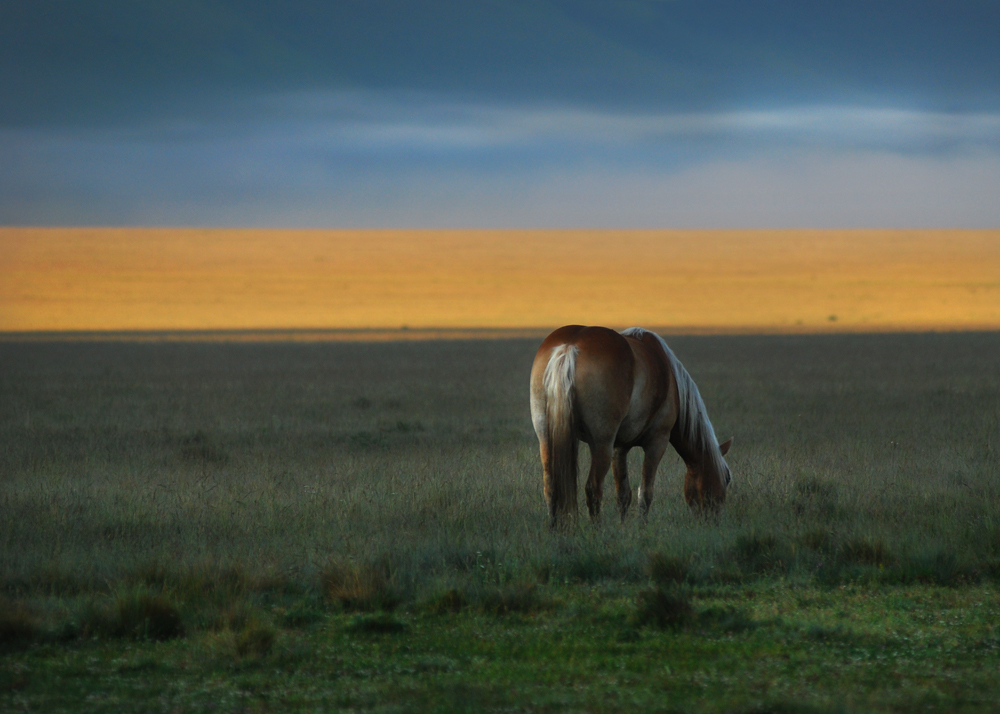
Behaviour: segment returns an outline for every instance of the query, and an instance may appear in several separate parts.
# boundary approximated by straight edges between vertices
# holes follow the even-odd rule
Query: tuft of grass
[[[660,553],[652,553],[649,557],[647,569],[651,579],[657,586],[666,587],[681,584],[687,579],[689,572],[689,565],[686,560],[678,557],[664,555]]]
[[[687,625],[694,621],[695,612],[688,596],[677,589],[665,589],[660,586],[640,591],[636,601],[636,608],[633,614],[632,621],[637,626],[653,625],[661,629],[678,629]]]
[[[276,638],[276,631],[270,624],[259,621],[255,621],[234,634],[234,642],[235,653],[240,658],[257,658],[266,656],[271,652]]]
[[[735,561],[743,573],[750,575],[770,575],[787,572],[791,567],[793,556],[792,550],[786,542],[771,534],[760,534],[752,533],[739,536],[729,554]]]
[[[565,562],[558,570],[563,570],[568,578],[572,581],[584,583],[589,583],[611,579],[622,579],[626,574],[625,569],[614,554],[597,552],[588,549],[576,553]]]
[[[19,647],[26,645],[39,638],[42,633],[42,627],[32,612],[22,603],[0,598],[0,648]]]
[[[208,629],[216,631],[227,631],[240,632],[261,619],[260,612],[245,601],[236,599],[225,604],[222,609],[211,613],[202,624]]]
[[[825,707],[817,707],[810,705],[797,702],[779,701],[738,711],[738,714],[839,714],[843,711],[840,707],[832,709]],[[835,319],[834,315],[829,319]]]
[[[514,582],[488,589],[480,595],[478,605],[483,612],[496,615],[504,615],[514,613],[527,614],[540,612],[551,609],[555,604],[539,595],[537,585],[530,582]]]
[[[280,612],[280,621],[283,626],[289,628],[304,628],[324,620],[324,614],[316,603],[304,602],[299,602]]]
[[[73,619],[62,626],[59,638],[65,640],[80,638],[119,638],[164,641],[184,636],[185,630],[180,611],[169,597],[162,593],[155,593],[143,587],[124,587],[115,594],[109,603],[106,598],[85,600]]]
[[[168,640],[183,636],[185,632],[180,611],[166,595],[161,593],[153,593],[144,589],[136,588],[121,592],[116,596],[114,606],[114,618],[111,622],[110,635],[120,637],[137,639]]]
[[[864,538],[858,538],[844,542],[838,552],[838,557],[841,562],[846,563],[880,567],[884,567],[892,562],[892,555],[886,543],[880,539]]]
[[[697,614],[697,625],[715,630],[730,633],[737,633],[751,630],[757,628],[757,623],[743,608],[730,606],[721,607],[716,605]]]
[[[838,625],[831,627],[818,624],[812,624],[806,629],[804,634],[808,639],[822,642],[831,641],[841,641],[850,640],[851,635],[842,625]]]
[[[455,613],[459,612],[468,605],[467,600],[462,591],[456,588],[451,588],[430,600],[427,604],[427,610],[436,614]]]
[[[347,628],[349,632],[371,634],[393,634],[400,633],[408,629],[407,625],[386,612],[356,615],[351,621]]]
[[[932,552],[923,553],[897,564],[903,581],[948,586],[955,586],[968,581],[976,580],[976,574],[967,572],[960,567],[954,553],[943,550]]]
[[[265,595],[294,594],[304,592],[302,584],[293,582],[286,574],[279,574],[268,569],[252,570],[249,563],[234,563],[199,562],[166,565],[160,560],[149,560],[141,563],[122,576],[122,581],[155,592],[170,592],[178,602],[207,601],[228,606],[251,595]]]
[[[356,612],[391,611],[399,605],[401,599],[393,584],[387,563],[382,562],[374,564],[363,564],[332,562],[322,572],[320,576],[322,591],[327,598],[347,612]]]
[[[835,551],[835,543],[833,538],[829,531],[822,529],[814,529],[803,534],[801,538],[801,543],[808,549],[824,554],[829,554]]]
[[[221,612],[217,611],[203,621],[202,625],[212,633],[205,639],[226,658],[232,658],[238,661],[256,659],[267,656],[271,651],[279,633],[268,615],[248,602],[237,600],[228,604]]]

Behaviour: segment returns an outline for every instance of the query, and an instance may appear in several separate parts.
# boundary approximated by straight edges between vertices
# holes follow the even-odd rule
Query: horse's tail
[[[575,369],[578,347],[570,345],[560,345],[552,351],[544,372],[543,381],[546,399],[546,426],[549,445],[549,470],[550,477],[549,508],[553,523],[560,515],[576,513],[577,504],[577,470],[578,438],[573,426]]]

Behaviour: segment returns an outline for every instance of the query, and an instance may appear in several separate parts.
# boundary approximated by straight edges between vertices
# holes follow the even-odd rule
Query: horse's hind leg
[[[551,471],[551,450],[548,441],[542,436],[539,440],[540,459],[543,467],[543,493],[548,508],[550,520],[550,527],[555,527],[557,515],[557,511],[560,504],[556,501],[553,479]]]
[[[627,463],[628,448],[622,447],[614,450],[614,455],[612,463],[612,469],[615,483],[617,499],[621,520],[624,521],[632,499],[632,494],[628,478]]]
[[[585,489],[588,508],[592,519],[597,520],[600,514],[602,495],[603,481],[611,464],[613,448],[613,442],[598,442],[591,445],[591,461],[589,474]]]

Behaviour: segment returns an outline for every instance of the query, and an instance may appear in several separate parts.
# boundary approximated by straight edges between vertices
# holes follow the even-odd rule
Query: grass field
[[[527,412],[527,378],[537,339],[365,343],[5,342],[0,345],[0,706],[1,711],[500,711],[989,711],[1000,696],[1000,333],[984,333],[667,337],[700,387],[719,437],[734,435],[730,497],[717,520],[698,520],[682,504],[679,461],[673,453],[662,463],[649,522],[581,521],[566,533],[548,532],[535,442]]]

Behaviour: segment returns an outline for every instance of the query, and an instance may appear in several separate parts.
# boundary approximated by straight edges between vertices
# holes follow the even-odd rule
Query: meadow
[[[1000,332],[666,337],[701,389],[719,437],[737,437],[729,461],[735,478],[719,517],[696,518],[681,499],[682,466],[672,450],[661,466],[649,521],[581,518],[565,532],[548,531],[536,445],[527,408],[527,378],[538,339],[267,343],[6,340],[0,350],[0,711],[622,711],[988,711],[1000,694]]]

